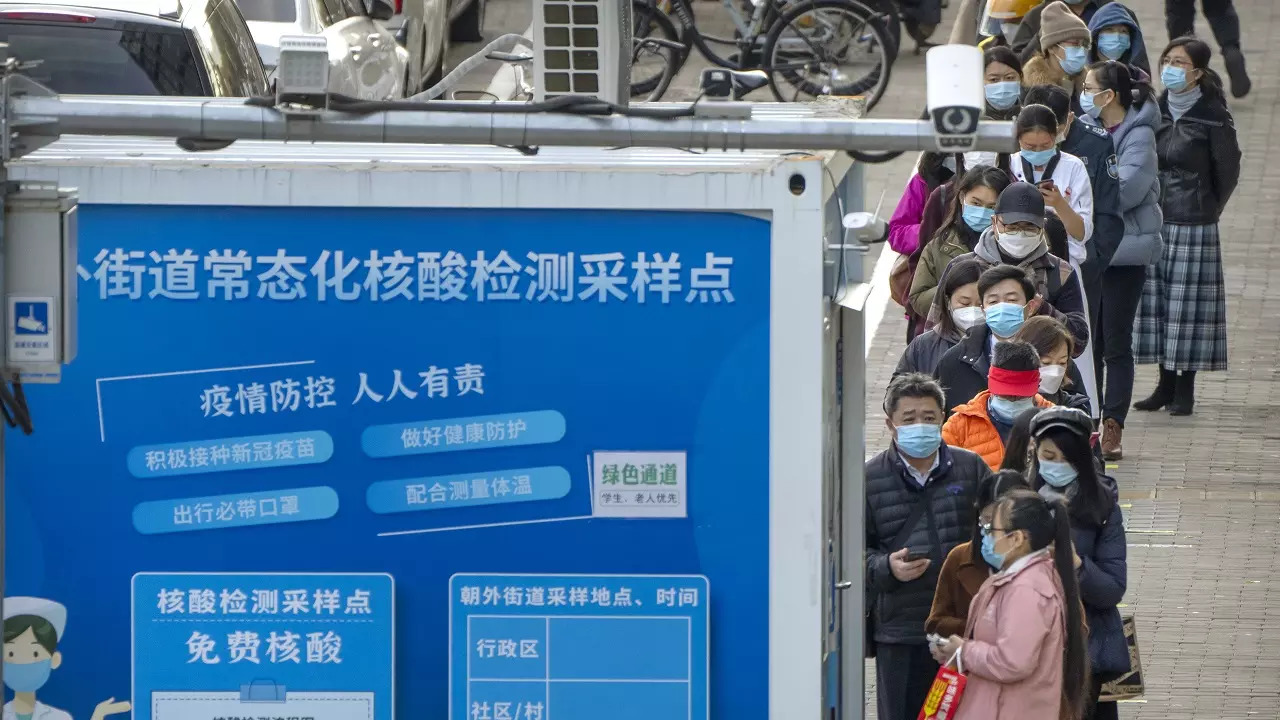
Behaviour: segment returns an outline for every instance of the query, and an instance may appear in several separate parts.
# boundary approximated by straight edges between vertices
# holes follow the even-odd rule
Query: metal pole
[[[801,112],[778,113],[762,106],[751,119],[688,117],[659,118],[511,112],[387,111],[362,115],[333,111],[302,115],[284,114],[274,109],[248,105],[241,99],[172,99],[96,96],[40,96],[30,94],[10,96],[8,111],[9,123],[22,139],[51,141],[60,135],[153,136],[210,140],[276,140],[363,143],[411,143],[522,146],[630,147],[678,147],[730,150],[854,150],[911,152],[936,149],[936,137],[930,121],[803,116]],[[1014,130],[1010,122],[981,122],[974,150],[1009,152],[1014,149]]]

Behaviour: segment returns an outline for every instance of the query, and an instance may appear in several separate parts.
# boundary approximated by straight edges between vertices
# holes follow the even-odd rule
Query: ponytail
[[[1074,562],[1073,542],[1068,507],[1060,500],[1047,501],[1055,523],[1054,562],[1064,590],[1065,634],[1063,665],[1063,702],[1067,712],[1065,718],[1082,718],[1087,699],[1085,688],[1089,682],[1089,664],[1086,622]]]
[[[1063,590],[1065,630],[1062,671],[1063,689],[1061,717],[1065,720],[1078,720],[1083,716],[1089,694],[1087,689],[1089,682],[1088,632],[1075,568],[1069,509],[1061,500],[1046,500],[1036,492],[1028,490],[1011,490],[1003,497],[1000,507],[1003,515],[1008,518],[1008,528],[1027,531],[1032,552],[1052,546],[1054,562]]]

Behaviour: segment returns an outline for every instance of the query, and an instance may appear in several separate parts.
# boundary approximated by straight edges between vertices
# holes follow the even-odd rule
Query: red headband
[[[992,366],[989,371],[988,380],[988,388],[991,394],[995,395],[1025,397],[1032,397],[1037,394],[1041,378],[1039,370],[1011,370]]]

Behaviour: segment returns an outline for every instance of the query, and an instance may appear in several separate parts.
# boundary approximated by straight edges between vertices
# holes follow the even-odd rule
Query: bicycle
[[[755,0],[749,17],[745,17],[732,0],[721,0],[731,15],[737,35],[733,40],[706,35],[698,29],[689,0],[666,0],[683,27],[679,37],[685,49],[677,61],[682,66],[695,47],[706,60],[720,67],[738,70],[761,69],[769,76],[769,88],[777,101],[797,100],[802,95],[866,95],[868,110],[879,102],[887,87],[896,49],[886,28],[895,14],[873,9],[859,0]],[[642,39],[655,30],[665,33],[663,20],[669,20],[656,0],[635,0],[633,7],[633,32]],[[869,70],[855,75],[841,69],[848,63],[857,64],[863,56],[873,59]],[[654,100],[648,80],[636,82],[633,75],[632,95],[648,94]],[[737,52],[723,58],[710,45],[715,44],[735,47]],[[794,92],[783,92],[784,82],[794,88]]]

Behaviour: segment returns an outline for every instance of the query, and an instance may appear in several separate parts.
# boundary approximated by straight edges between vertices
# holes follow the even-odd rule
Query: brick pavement
[[[1188,419],[1159,414],[1131,413],[1125,439],[1126,459],[1109,470],[1120,482],[1129,544],[1129,583],[1124,612],[1136,615],[1147,686],[1143,700],[1121,704],[1121,717],[1132,720],[1280,719],[1280,646],[1266,632],[1280,623],[1280,474],[1274,467],[1280,455],[1280,313],[1266,306],[1280,302],[1280,280],[1271,285],[1272,275],[1280,271],[1280,243],[1271,242],[1280,220],[1280,124],[1280,3],[1275,0],[1234,0],[1243,24],[1245,51],[1255,85],[1251,96],[1232,103],[1245,156],[1241,184],[1222,223],[1228,293],[1230,372],[1200,374],[1196,414]],[[905,327],[900,313],[891,305],[876,334],[867,362],[868,448],[883,448],[887,441],[878,399],[902,350]],[[891,91],[873,113],[879,117],[916,117],[924,105],[924,59],[907,48],[895,65]],[[866,197],[872,206],[884,190],[886,215],[898,200],[915,158],[907,157],[866,169]],[[1162,0],[1122,0],[1138,14],[1154,63],[1165,41]],[[489,0],[489,33],[523,31],[530,20],[525,0]],[[697,2],[696,9],[708,32],[723,34],[727,27],[718,2]],[[688,97],[702,64],[692,59],[674,85],[670,98]],[[1142,398],[1155,384],[1155,369],[1140,367],[1135,394]],[[867,682],[868,717],[874,717],[874,688]],[[465,58],[473,46],[459,46],[452,55]],[[945,11],[943,29],[949,29],[954,10]],[[1201,16],[1196,27],[1207,38],[1208,27]]]

